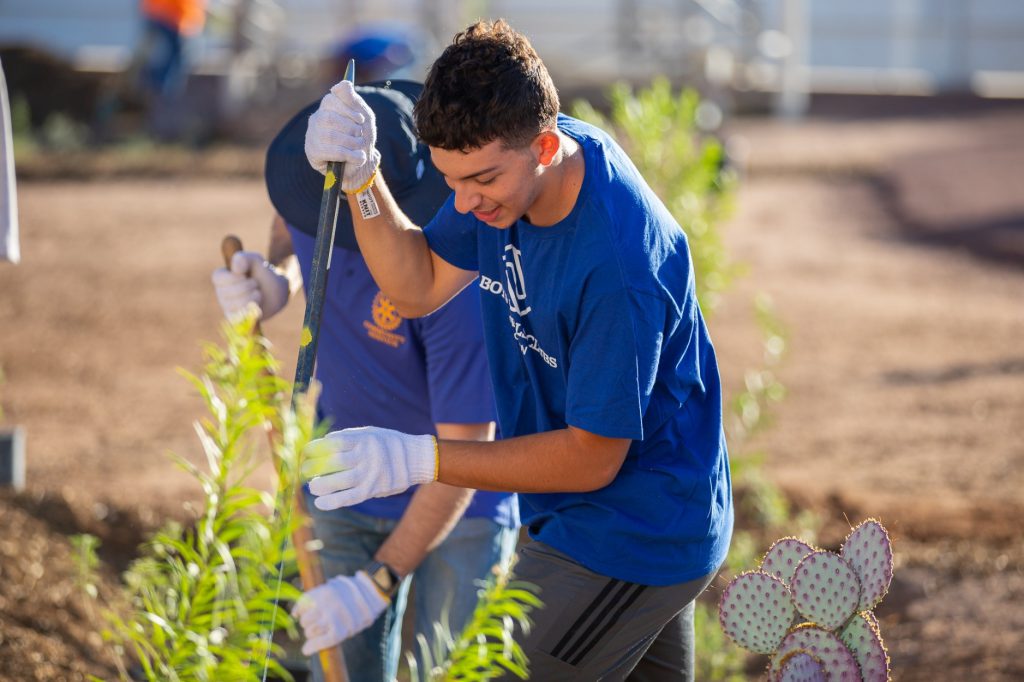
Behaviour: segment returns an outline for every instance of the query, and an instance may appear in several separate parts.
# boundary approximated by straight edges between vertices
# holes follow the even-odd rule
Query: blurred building
[[[477,17],[504,17],[531,38],[562,89],[572,92],[601,88],[619,79],[642,83],[659,74],[718,93],[725,100],[742,93],[764,93],[781,113],[800,114],[809,92],[842,92],[924,95],[947,92],[968,92],[987,97],[1024,97],[1024,3],[1019,0],[860,0],[851,3],[816,0],[449,0],[210,0],[210,16],[196,55],[195,72],[227,79],[226,104],[253,98],[272,101],[275,87],[313,81],[322,76],[322,64],[343,37],[366,26],[403,27],[419,37],[414,61],[406,66],[404,74],[417,78],[453,33]],[[55,52],[83,70],[112,72],[128,67],[139,30],[137,0],[1,0],[0,5],[0,45],[33,44]]]

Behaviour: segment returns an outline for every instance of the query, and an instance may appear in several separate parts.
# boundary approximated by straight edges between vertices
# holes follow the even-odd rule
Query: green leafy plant
[[[275,375],[276,363],[253,330],[253,317],[224,327],[225,347],[207,344],[203,374],[183,373],[198,390],[210,414],[195,425],[207,461],[204,469],[177,455],[174,460],[200,483],[204,496],[202,511],[192,528],[172,522],[154,536],[124,574],[126,607],[106,605],[103,614],[109,625],[103,636],[113,643],[122,680],[132,679],[128,671],[133,662],[147,680],[199,681],[203,680],[262,681],[265,667],[278,679],[292,679],[280,662],[284,650],[269,638],[274,630],[283,629],[293,638],[298,636],[292,617],[278,602],[296,600],[301,594],[286,578],[293,574],[294,553],[289,541],[298,521],[289,514],[296,491],[298,452],[323,429],[314,428],[312,390],[293,411],[286,400],[289,386]],[[434,647],[419,641],[428,667],[421,679],[475,682],[491,679],[507,671],[526,679],[528,661],[513,636],[515,626],[528,631],[530,611],[542,605],[529,584],[513,581],[507,571],[498,573],[484,588],[471,621],[456,639],[443,624],[436,624]],[[279,477],[276,496],[246,485],[257,464],[255,445],[264,442],[267,423],[274,427],[273,449]],[[90,535],[72,537],[81,589],[93,599],[97,599],[98,540]]]
[[[97,537],[87,534],[72,535],[69,539],[75,554],[76,572],[76,584],[88,596],[94,599],[98,597],[98,591],[95,579],[100,563],[97,553],[99,542]]]
[[[716,307],[721,293],[727,289],[739,270],[729,258],[721,236],[720,223],[731,209],[731,199],[737,176],[726,166],[724,148],[717,138],[702,133],[696,123],[700,97],[694,89],[684,89],[675,95],[667,78],[656,78],[649,87],[635,91],[627,84],[617,84],[609,90],[610,112],[607,117],[585,101],[575,102],[572,115],[598,126],[614,135],[648,183],[687,233],[696,276],[697,295],[703,310],[708,314]]]
[[[273,374],[274,360],[252,332],[255,319],[251,318],[224,327],[225,348],[209,344],[205,350],[206,365],[201,376],[184,373],[201,395],[210,414],[195,425],[207,460],[204,469],[179,456],[175,461],[199,482],[205,499],[202,511],[192,528],[170,523],[153,537],[123,576],[129,609],[106,608],[104,614],[111,627],[103,635],[150,680],[261,680],[266,666],[278,678],[291,679],[278,660],[282,652],[269,636],[278,627],[297,637],[292,617],[277,602],[297,598],[300,592],[286,580],[279,580],[279,567],[291,566],[294,553],[288,541],[297,521],[291,514],[299,451],[314,435],[311,397],[292,411],[287,402],[287,385]],[[245,483],[257,465],[257,444],[265,442],[264,424],[274,424],[273,448],[279,476],[276,496]],[[78,540],[80,571],[84,583],[95,566],[95,543]]]
[[[527,633],[531,627],[530,612],[543,606],[536,593],[535,585],[513,580],[511,570],[496,570],[495,574],[479,592],[480,597],[471,619],[457,638],[453,637],[446,623],[434,623],[434,642],[430,645],[422,634],[418,636],[418,644],[425,669],[421,671],[410,651],[405,654],[413,682],[481,682],[495,678],[509,672],[522,679],[528,679],[528,660],[521,647],[514,639],[515,626]]]

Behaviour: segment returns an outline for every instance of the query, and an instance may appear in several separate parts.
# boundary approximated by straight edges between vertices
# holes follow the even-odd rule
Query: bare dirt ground
[[[879,612],[897,680],[1024,679],[1024,543],[1024,272],[1024,194],[1019,191],[1024,151],[1024,120],[1019,109],[877,119],[814,119],[798,124],[738,122],[730,132],[745,175],[726,237],[734,257],[748,268],[711,322],[726,386],[735,391],[745,368],[759,365],[760,338],[749,311],[752,294],[768,293],[788,331],[788,353],[779,373],[789,393],[753,445],[767,453],[766,474],[783,488],[798,509],[814,509],[825,521],[821,543],[839,543],[851,524],[872,515],[889,527],[896,547],[897,577]],[[182,511],[182,501],[198,497],[193,483],[165,456],[169,450],[196,459],[199,451],[191,426],[202,406],[175,368],[198,369],[201,341],[216,339],[219,314],[209,282],[223,234],[235,231],[248,246],[263,248],[271,210],[259,179],[207,177],[24,183],[20,188],[23,265],[0,267],[1,425],[21,425],[27,432],[27,491],[0,496],[0,680],[62,680],[115,674],[96,632],[98,622],[75,592],[67,534],[87,530],[103,538],[110,585],[144,531]],[[302,313],[296,305],[264,326],[290,376]]]

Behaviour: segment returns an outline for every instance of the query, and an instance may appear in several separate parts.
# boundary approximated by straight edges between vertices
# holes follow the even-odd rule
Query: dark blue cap
[[[395,80],[356,86],[356,90],[374,111],[377,128],[377,148],[381,155],[380,171],[400,208],[416,225],[425,226],[452,192],[432,163],[427,146],[417,139],[414,132],[413,105],[422,88],[422,84],[409,81]],[[303,149],[308,119],[321,103],[317,101],[300,110],[282,129],[270,144],[266,157],[265,178],[269,196],[274,207],[287,223],[300,231],[315,237],[317,229],[324,182],[323,177],[310,166]],[[358,252],[350,211],[342,198],[336,225],[334,245]]]

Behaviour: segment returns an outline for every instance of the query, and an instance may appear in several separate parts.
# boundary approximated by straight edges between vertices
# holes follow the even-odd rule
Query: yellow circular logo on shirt
[[[393,303],[382,292],[378,292],[375,297],[372,304],[372,313],[373,319],[376,325],[385,330],[390,331],[396,329],[401,323],[403,318],[398,313]]]

